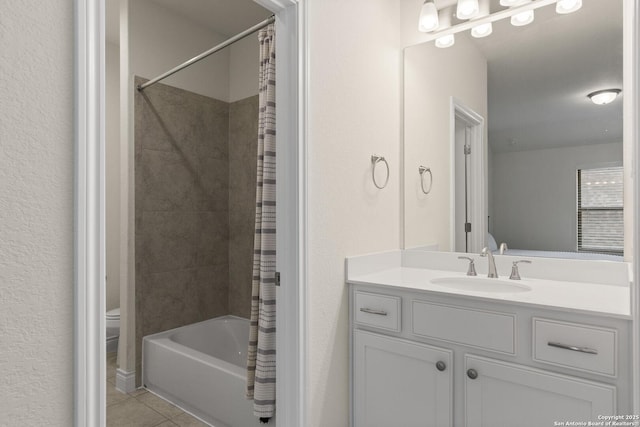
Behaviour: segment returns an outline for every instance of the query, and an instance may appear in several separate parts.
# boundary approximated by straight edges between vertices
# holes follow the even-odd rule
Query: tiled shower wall
[[[258,95],[229,104],[229,309],[231,314],[246,318],[250,317],[251,288],[253,260],[253,245],[255,222],[255,194],[257,151],[258,117]]]
[[[136,350],[138,382],[141,371],[141,345],[143,336],[226,314],[233,314],[248,317],[250,304],[255,194],[255,177],[258,105],[256,96],[231,104],[162,84],[156,84],[135,95],[135,242],[136,288]]]

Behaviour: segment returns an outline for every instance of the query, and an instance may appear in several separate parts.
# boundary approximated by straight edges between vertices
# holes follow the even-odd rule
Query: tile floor
[[[116,353],[107,353],[107,388],[106,392],[107,410],[107,427],[206,427],[207,425],[162,399],[143,389],[127,394],[119,392],[115,388]]]

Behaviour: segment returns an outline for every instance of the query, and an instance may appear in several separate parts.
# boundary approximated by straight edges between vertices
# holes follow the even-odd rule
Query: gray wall
[[[257,151],[258,113],[258,95],[230,103],[229,114],[229,306],[230,314],[249,318],[250,312],[253,246],[255,218],[255,194]]]
[[[493,153],[491,172],[491,185],[493,193],[493,203],[490,229],[498,244],[505,241],[511,249],[523,249],[557,251],[577,251],[576,198],[576,172],[577,168],[599,166],[612,162],[622,162],[622,143],[615,143],[523,151]]]
[[[162,84],[156,84],[135,96],[135,194],[136,342],[137,374],[141,373],[141,352],[142,336],[227,314],[249,317],[250,310],[255,194],[258,102],[256,96],[229,104],[225,102]]]
[[[137,374],[140,374],[141,339],[146,335],[200,321],[228,313],[228,103],[161,84],[157,84],[136,95],[135,102],[135,188],[136,342]]]

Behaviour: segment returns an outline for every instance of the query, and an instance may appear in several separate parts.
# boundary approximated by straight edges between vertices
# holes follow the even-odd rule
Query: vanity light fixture
[[[429,32],[434,30],[439,27],[439,23],[438,12],[434,2],[434,0],[426,0],[422,6],[419,19],[419,24],[418,28],[420,32]]]
[[[491,34],[492,32],[492,23],[488,22],[490,23],[481,24],[471,29],[471,35],[476,38],[480,38],[485,37]]]
[[[559,0],[556,5],[556,12],[559,14],[566,14],[574,12],[578,10],[582,7],[582,0]]]
[[[534,11],[532,10],[529,10],[522,12],[512,16],[511,19],[511,24],[514,26],[524,26],[529,24],[533,22],[534,20]]]
[[[461,32],[470,30],[472,36],[476,38],[485,37],[493,33],[493,23],[508,18],[513,26],[524,26],[533,22],[535,18],[535,10],[555,4],[557,13],[566,14],[579,10],[582,6],[583,0],[500,0],[500,5],[508,8],[492,12],[489,5],[496,0],[438,0],[440,5],[444,9],[438,10],[435,4],[435,0],[424,0],[419,18],[419,32],[432,33],[425,36],[423,41],[434,41],[437,47],[444,48],[452,46],[455,42],[455,34]],[[452,16],[457,16],[458,21],[452,26]]]
[[[453,14],[453,7],[448,7],[440,11],[439,17],[440,25],[439,29],[445,29],[451,27],[451,21]],[[453,46],[455,43],[455,38],[454,34],[449,34],[436,38],[435,43],[436,47],[441,48],[447,48]]]
[[[478,0],[458,0],[457,3],[456,17],[459,19],[464,20],[470,19],[475,17],[479,14],[480,10]]]
[[[598,105],[605,105],[610,103],[614,101],[620,92],[621,94],[621,89],[607,89],[603,90],[599,90],[591,93],[586,96],[595,104]]]
[[[511,17],[511,24],[514,26],[524,26],[529,24],[534,21],[534,10],[527,10],[516,14]],[[521,0],[518,4],[518,6],[527,5],[525,4],[531,3],[531,0],[527,0],[523,1]]]
[[[485,37],[491,34],[493,29],[491,21],[474,26],[471,30],[472,37],[476,38],[480,38]],[[484,17],[490,15],[490,5],[489,0],[480,0],[479,5],[479,17]]]
[[[436,47],[441,48],[447,48],[453,46],[455,43],[455,37],[453,34],[449,34],[441,37],[435,40],[435,43]]]

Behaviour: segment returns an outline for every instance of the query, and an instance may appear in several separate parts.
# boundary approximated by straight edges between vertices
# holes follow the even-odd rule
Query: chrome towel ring
[[[385,188],[388,182],[390,173],[388,161],[387,163],[386,159],[382,156],[374,155],[371,156],[372,168],[372,179],[375,186],[379,189]],[[376,180],[375,171],[376,167],[379,162],[384,162],[386,169],[386,178],[383,185],[378,185]]]
[[[424,194],[429,194],[431,190],[433,182],[433,177],[431,169],[427,167],[421,165],[418,169],[420,175],[421,187]],[[430,178],[429,181],[429,186],[427,190],[425,190],[425,185],[424,178],[426,173],[428,173]]]

